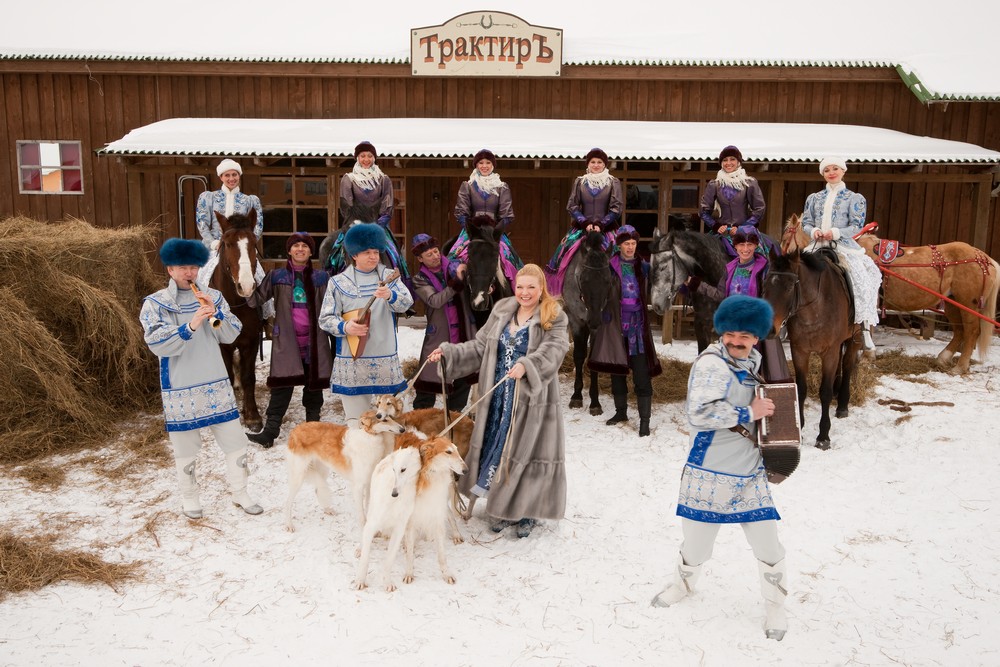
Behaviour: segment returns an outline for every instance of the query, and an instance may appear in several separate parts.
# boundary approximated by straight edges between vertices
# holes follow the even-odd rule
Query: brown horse
[[[242,331],[232,344],[221,344],[220,347],[231,383],[235,380],[234,365],[234,353],[238,352],[239,383],[242,395],[241,415],[245,426],[252,431],[258,431],[264,426],[255,399],[255,356],[258,349],[262,330],[261,318],[256,307],[249,306],[247,300],[255,289],[254,277],[257,265],[255,227],[256,221],[256,211],[251,208],[248,215],[235,214],[228,218],[220,213],[215,214],[223,231],[219,248],[219,261],[212,275],[209,286],[220,291],[230,306],[231,312],[242,322]]]
[[[990,319],[995,316],[1000,282],[1000,264],[978,249],[963,242],[952,242],[940,245],[904,247],[902,255],[895,260],[883,261],[877,257],[879,238],[871,234],[864,234],[857,241],[883,271],[883,303],[889,309],[908,312],[936,308],[941,300],[938,295],[944,295]],[[945,301],[944,312],[953,333],[952,339],[937,359],[940,367],[962,375],[968,372],[973,350],[978,347],[980,361],[986,361],[993,334],[993,324]],[[783,251],[803,249],[810,241],[803,231],[798,216],[793,215],[783,231],[781,245]],[[921,289],[887,273],[886,269],[927,289]],[[956,364],[951,366],[956,353],[961,354]]]
[[[793,252],[771,258],[771,267],[764,281],[763,296],[774,308],[774,329],[779,332],[784,324],[787,328],[799,399],[800,424],[804,424],[804,410],[810,354],[817,353],[822,361],[822,377],[820,386],[821,416],[816,446],[821,449],[830,449],[830,425],[829,408],[836,391],[838,399],[836,417],[847,417],[850,394],[850,383],[861,345],[859,325],[852,323],[848,285],[839,268],[819,253]]]

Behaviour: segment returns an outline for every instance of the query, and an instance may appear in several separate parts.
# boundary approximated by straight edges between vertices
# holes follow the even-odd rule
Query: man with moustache
[[[722,338],[699,355],[692,366],[689,377],[686,410],[690,427],[691,448],[681,477],[677,513],[681,518],[683,539],[672,582],[652,600],[653,606],[666,607],[681,600],[694,589],[704,564],[711,556],[716,537],[722,524],[736,523],[741,526],[758,562],[766,608],[765,636],[781,641],[788,626],[783,605],[787,592],[785,553],[777,534],[778,514],[774,506],[761,455],[754,441],[758,420],[775,412],[773,400],[755,396],[755,387],[762,382],[758,374],[762,358],[754,345],[772,330],[773,310],[766,300],[735,294],[722,301],[714,316],[714,327]]]

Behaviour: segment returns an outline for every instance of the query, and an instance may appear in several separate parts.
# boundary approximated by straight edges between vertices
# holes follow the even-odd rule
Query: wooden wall
[[[560,79],[429,79],[408,77],[408,67],[316,64],[153,63],[53,61],[0,61],[0,146],[0,216],[20,213],[43,219],[76,216],[104,226],[125,225],[140,202],[129,201],[128,177],[141,194],[141,211],[162,213],[161,223],[176,230],[176,176],[185,173],[214,174],[209,164],[157,158],[148,163],[161,166],[141,173],[113,158],[96,158],[94,151],[140,126],[171,117],[328,118],[349,117],[515,117],[681,121],[820,122],[866,125],[972,143],[1000,151],[1000,103],[920,104],[891,69],[777,68],[759,69],[566,67]],[[974,192],[969,184],[926,183],[904,184],[862,184],[876,215],[911,244],[969,238]],[[81,140],[84,148],[84,195],[19,195],[15,145],[16,140]],[[542,209],[564,196],[569,183],[545,178],[536,183],[512,183],[520,201]],[[818,176],[814,183],[787,183],[784,199],[788,213],[800,209],[805,194],[821,187]],[[440,202],[421,202],[420,216],[437,216],[450,210],[454,194],[442,184]],[[991,200],[987,252],[1000,257],[999,212]],[[423,178],[407,195],[412,211],[424,188],[438,189],[438,184]],[[538,241],[552,248],[566,221],[560,216],[559,228]],[[862,170],[876,173],[893,170],[875,167]]]

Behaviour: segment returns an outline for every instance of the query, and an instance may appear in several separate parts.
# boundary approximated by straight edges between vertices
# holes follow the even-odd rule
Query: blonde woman
[[[568,350],[567,318],[560,305],[548,292],[544,274],[539,266],[529,263],[516,273],[515,296],[499,301],[475,339],[459,344],[444,343],[428,356],[433,361],[444,359],[445,380],[466,376],[478,370],[480,387],[486,390],[506,376],[508,380],[495,389],[490,399],[480,403],[475,416],[476,423],[466,461],[470,471],[459,481],[460,490],[467,495],[487,498],[492,531],[498,532],[516,523],[518,537],[528,537],[538,519],[560,519],[564,516],[566,493],[563,424],[557,372]]]

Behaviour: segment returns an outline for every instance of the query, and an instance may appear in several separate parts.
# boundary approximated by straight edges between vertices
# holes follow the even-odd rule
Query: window
[[[19,191],[23,194],[83,194],[82,173],[82,150],[80,141],[18,141],[17,146],[19,173]]]
[[[294,232],[304,231],[317,238],[317,247],[330,231],[329,185],[327,177],[305,177],[287,176],[277,177],[261,176],[259,187],[259,193],[265,218],[263,237],[263,257],[268,260],[281,260],[287,257],[285,245],[288,235]]]

